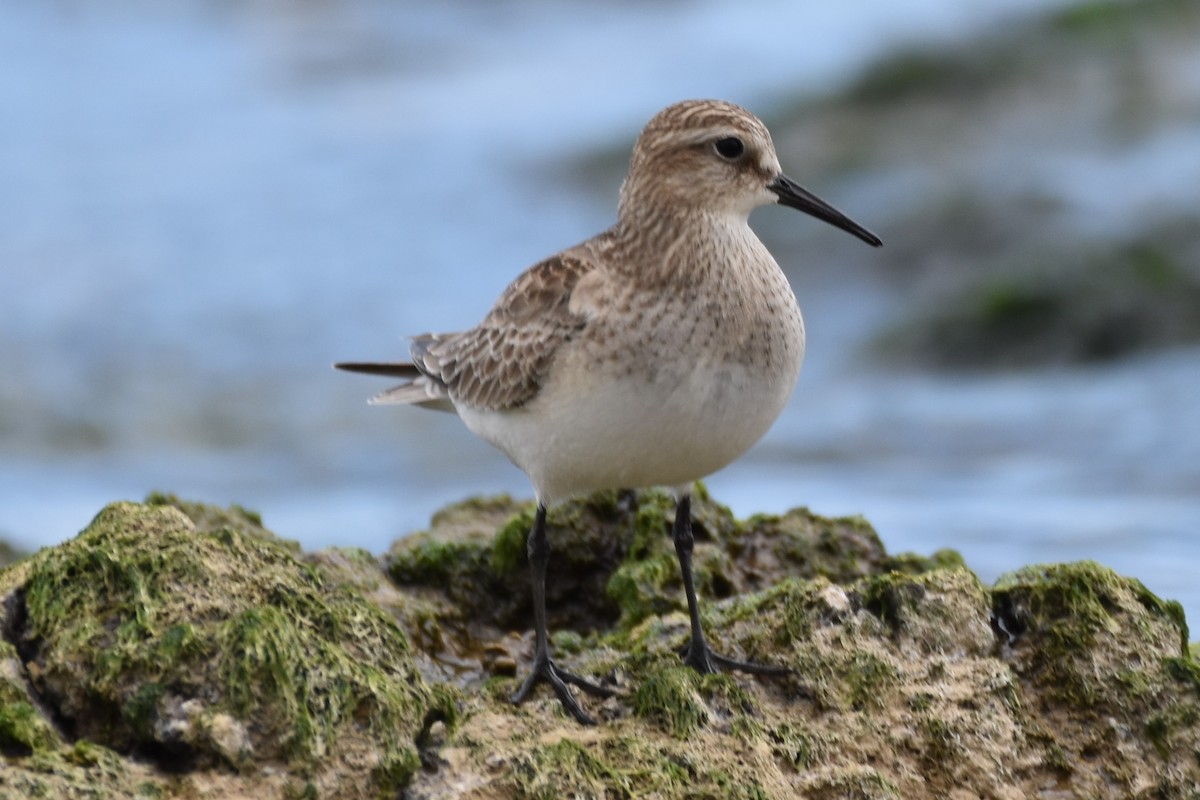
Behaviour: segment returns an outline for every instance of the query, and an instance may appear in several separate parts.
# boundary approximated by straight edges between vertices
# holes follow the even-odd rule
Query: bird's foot
[[[790,668],[737,660],[716,653],[710,648],[705,640],[693,638],[679,652],[685,664],[691,667],[701,674],[712,674],[722,669],[739,671],[752,674],[772,676],[783,676],[792,673]]]
[[[553,689],[564,707],[576,720],[585,725],[594,725],[597,721],[584,711],[566,684],[573,684],[589,694],[600,697],[611,697],[614,691],[560,668],[548,657],[536,659],[531,671],[519,689],[511,698],[513,704],[519,704],[526,700],[536,685],[541,682],[548,683]]]

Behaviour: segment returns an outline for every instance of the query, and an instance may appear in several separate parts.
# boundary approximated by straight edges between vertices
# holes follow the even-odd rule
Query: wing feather
[[[571,293],[581,278],[593,269],[592,262],[573,255],[561,254],[534,265],[508,287],[482,322],[471,330],[453,334],[428,334],[414,338],[412,349],[413,363],[423,374],[445,386],[452,400],[481,410],[501,410],[522,406],[537,395],[559,348],[578,334],[587,324],[586,316],[569,309]]]
[[[422,374],[414,364],[406,362],[389,363],[373,362],[340,362],[333,365],[336,369],[353,372],[407,379],[414,379]]]

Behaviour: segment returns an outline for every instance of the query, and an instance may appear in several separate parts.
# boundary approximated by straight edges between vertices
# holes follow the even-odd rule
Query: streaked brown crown
[[[781,172],[769,132],[760,120],[744,108],[728,102],[715,100],[688,100],[669,106],[653,117],[642,131],[635,145],[629,172],[622,190],[620,217],[673,209],[685,212],[701,209],[747,213],[755,206],[775,202],[766,187]],[[743,150],[739,156],[729,157],[718,150],[718,143],[732,138],[740,142]]]

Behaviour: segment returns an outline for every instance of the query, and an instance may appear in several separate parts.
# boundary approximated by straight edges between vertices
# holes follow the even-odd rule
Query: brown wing
[[[414,363],[421,372],[446,386],[454,402],[485,410],[498,410],[519,407],[536,396],[558,349],[586,326],[586,318],[569,310],[570,296],[579,279],[593,269],[590,263],[575,256],[557,255],[537,264],[518,277],[504,292],[486,318],[476,327],[466,332],[440,335],[430,334],[414,338],[412,353]]]

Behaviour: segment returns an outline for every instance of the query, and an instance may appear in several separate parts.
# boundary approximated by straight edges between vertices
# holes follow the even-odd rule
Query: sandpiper
[[[726,101],[701,100],[676,103],[653,116],[636,141],[613,228],[528,268],[504,292],[481,324],[465,332],[414,336],[408,363],[337,363],[336,368],[404,379],[403,383],[372,398],[375,403],[415,405],[456,412],[471,431],[503,451],[531,479],[539,506],[526,545],[531,566],[535,620],[535,653],[531,671],[512,699],[519,704],[541,682],[549,683],[566,709],[583,724],[594,724],[566,684],[606,697],[611,690],[560,668],[549,655],[545,613],[545,576],[549,553],[545,532],[546,506],[570,496],[605,489],[666,486],[678,499],[673,534],[690,615],[691,635],[683,661],[704,674],[723,667],[761,674],[784,674],[785,669],[735,660],[712,652],[702,629],[692,574],[691,484],[736,460],[764,434],[785,406],[798,376],[805,347],[805,329],[794,294],[775,260],[747,225],[753,208],[777,203],[803,211],[879,247],[880,239],[782,174],[768,129],[752,113]]]

